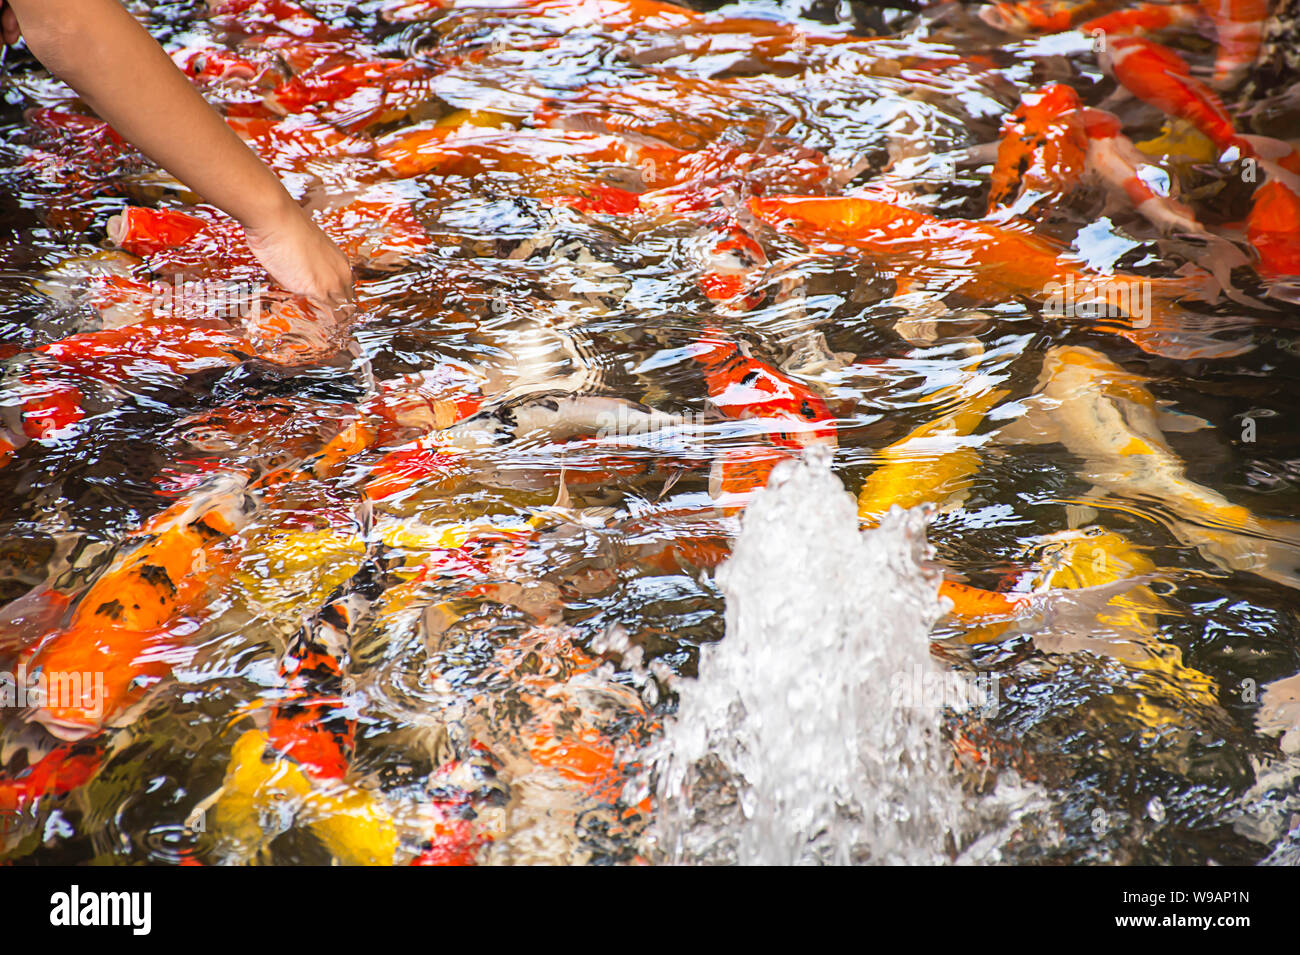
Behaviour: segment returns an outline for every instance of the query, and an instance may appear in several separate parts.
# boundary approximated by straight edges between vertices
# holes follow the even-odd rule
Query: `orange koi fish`
[[[195,608],[228,558],[224,544],[246,521],[251,506],[242,480],[225,474],[148,521],[77,601],[67,626],[47,635],[20,657],[30,673],[39,668],[46,674],[103,674],[102,687],[83,686],[81,700],[60,697],[37,709],[31,717],[60,739],[75,740],[91,735],[120,719],[142,698],[148,685],[170,672],[170,661],[177,648],[177,635],[170,631],[182,615]]]
[[[754,492],[766,486],[776,465],[795,457],[795,453],[778,447],[762,446],[729,448],[710,469],[709,495],[717,501],[724,513],[733,514],[745,507]]]
[[[822,399],[801,382],[752,357],[739,344],[721,337],[715,331],[706,331],[693,349],[693,357],[704,366],[709,399],[724,415],[733,418],[759,418],[773,421],[776,426],[768,436],[773,443],[782,447],[798,449],[817,444],[837,444],[835,420]]]
[[[227,115],[226,121],[263,161],[278,171],[300,171],[307,160],[335,159],[352,157],[367,158],[373,155],[375,145],[369,140],[346,133],[323,121],[301,117],[289,118]]]
[[[651,170],[668,168],[681,154],[670,147],[642,145],[601,133],[559,130],[495,130],[466,126],[444,126],[434,123],[414,126],[382,137],[377,142],[376,156],[395,176],[408,177],[426,174],[472,176],[487,172],[501,172],[525,175],[556,170],[588,175],[592,163],[632,164]]]
[[[790,119],[771,112],[770,94],[757,79],[714,80],[664,74],[607,87],[595,85],[579,91],[570,97],[545,101],[534,112],[533,121],[536,126],[585,132],[599,132],[657,144],[688,152],[698,150],[715,141],[727,129],[758,142],[775,133],[783,133]],[[658,183],[665,184],[673,181],[664,176]]]
[[[103,760],[103,752],[88,751],[83,747],[64,745],[52,750],[35,763],[20,771],[11,778],[0,777],[0,812],[22,812],[43,797],[65,795],[86,784],[97,772]]]
[[[1058,290],[1077,285],[1094,288],[1115,282],[1138,282],[1151,290],[1150,313],[1143,325],[1110,322],[1096,327],[1121,335],[1148,352],[1175,357],[1205,357],[1241,353],[1242,344],[1222,342],[1196,332],[1194,316],[1180,311],[1174,304],[1179,298],[1206,294],[1213,283],[1209,276],[1194,279],[1158,280],[1096,274],[1060,247],[1040,237],[989,222],[941,218],[868,198],[787,198],[751,199],[750,208],[756,217],[779,229],[818,246],[832,245],[858,249],[892,263],[911,280],[940,283],[945,290],[994,301],[1011,293],[1044,303]]]
[[[1225,108],[1217,95],[1205,84],[1191,75],[1190,68],[1181,56],[1169,49],[1139,37],[1121,36],[1109,41],[1101,57],[1102,64],[1112,76],[1136,97],[1170,115],[1187,120],[1208,138],[1221,153],[1240,141]]]
[[[266,95],[266,103],[274,111],[283,115],[311,112],[349,132],[358,132],[373,124],[395,120],[426,101],[431,94],[428,71],[409,62],[400,60],[371,60],[313,69],[286,80]]]
[[[1243,141],[1252,151],[1265,177],[1252,198],[1252,207],[1245,224],[1247,238],[1260,258],[1255,269],[1266,279],[1300,275],[1300,152],[1286,142],[1261,136],[1242,136]]]
[[[985,590],[947,579],[940,583],[938,595],[950,601],[953,606],[949,612],[952,616],[968,621],[996,618],[1013,618],[1023,613],[1030,595]]]
[[[425,251],[429,244],[428,232],[411,210],[409,199],[386,186],[377,186],[364,191],[346,201],[314,210],[314,216],[321,227],[339,246],[352,263],[370,268],[386,270],[402,266]]]
[[[171,210],[153,210],[130,207],[108,220],[109,238],[122,248],[145,257],[148,268],[157,273],[203,274],[219,267],[226,273],[232,269],[261,270],[237,221],[215,214],[211,219]],[[313,211],[323,230],[339,245],[354,265],[385,270],[404,263],[424,250],[428,243],[427,232],[412,214],[408,199],[392,191],[392,187],[379,185]]]
[[[1117,0],[1019,0],[1019,2],[997,2],[982,7],[979,12],[980,19],[995,28],[1011,34],[1025,36],[1033,34],[1062,32],[1070,29],[1087,18],[1116,6]]]
[[[989,200],[989,212],[1008,206],[1028,190],[1051,193],[1068,191],[1082,177],[1088,145],[1087,136],[1077,116],[1081,104],[1074,90],[1063,84],[1051,84],[1043,89],[1022,94],[1020,106],[1004,120],[994,169],[992,173]]]
[[[1195,26],[1203,13],[1197,4],[1161,3],[1139,3],[1133,7],[1108,13],[1079,24],[1079,31],[1090,35],[1098,31],[1110,36],[1120,36],[1159,32],[1173,28]]]
[[[460,451],[439,446],[434,440],[422,439],[408,446],[395,449],[376,462],[365,488],[366,497],[377,501],[399,493],[417,484],[438,488],[454,486],[470,474],[471,470],[464,462]]]
[[[122,383],[132,378],[156,375],[160,371],[178,375],[187,375],[237,365],[253,353],[248,343],[226,331],[208,326],[148,320],[131,326],[76,334],[56,342],[40,346],[34,351],[77,374],[103,381]]]

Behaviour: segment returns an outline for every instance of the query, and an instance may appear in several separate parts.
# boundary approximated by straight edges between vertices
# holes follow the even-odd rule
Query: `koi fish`
[[[109,240],[127,251],[143,256],[152,271],[167,274],[174,273],[201,274],[214,271],[219,263],[224,275],[236,270],[262,273],[242,230],[237,221],[220,215],[206,218],[170,210],[153,210],[130,207],[108,221]],[[388,269],[404,263],[424,250],[428,243],[427,233],[411,212],[409,201],[388,186],[374,186],[348,196],[333,199],[311,210],[321,226],[357,266]]]
[[[146,256],[152,253],[184,244],[210,226],[208,220],[176,210],[128,207],[123,212],[110,217],[107,226],[108,238],[117,246],[132,254]]]
[[[1270,0],[1201,0],[1202,7],[1214,24],[1218,42],[1212,83],[1221,88],[1229,88],[1238,84],[1254,64],[1262,44],[1270,9]]]
[[[964,497],[981,465],[981,456],[970,436],[985,419],[989,411],[1008,394],[1003,390],[982,390],[968,396],[959,385],[937,396],[941,404],[956,403],[951,409],[919,426],[906,436],[878,452],[880,463],[867,477],[858,495],[858,516],[864,526],[874,526],[893,505],[906,509],[925,503],[945,506]]]
[[[755,143],[785,131],[792,121],[771,111],[772,92],[758,79],[713,80],[671,75],[666,73],[609,87],[592,86],[565,98],[545,101],[533,112],[535,126],[581,132],[597,132],[689,152],[699,150],[717,140],[725,130]]]
[[[463,454],[456,449],[445,448],[438,445],[435,440],[427,438],[389,452],[374,465],[364,490],[369,499],[378,501],[399,493],[417,484],[442,490],[449,490],[463,481],[473,471],[462,460]]]
[[[1121,36],[1109,41],[1100,58],[1104,68],[1133,95],[1169,115],[1188,120],[1211,141],[1220,153],[1241,142],[1222,102],[1208,86],[1191,75],[1190,68],[1183,58],[1171,50],[1140,37]]]
[[[425,251],[429,244],[428,232],[412,212],[409,199],[385,186],[375,186],[331,204],[313,208],[313,215],[321,227],[340,247],[352,263],[372,269],[389,270],[405,264]]]
[[[1018,2],[998,2],[985,5],[979,10],[978,17],[988,25],[1007,33],[1020,36],[1044,33],[1055,33],[1067,31],[1086,19],[1114,6],[1115,2],[1108,0],[1018,0]]]
[[[335,41],[364,43],[364,38],[354,30],[331,26],[301,7],[286,0],[206,0],[209,18],[215,25],[232,34],[252,38],[265,44],[269,38],[281,38],[286,40]]]
[[[109,240],[126,251],[143,257],[150,270],[157,274],[185,273],[191,275],[214,271],[218,263],[228,273],[231,269],[260,271],[260,267],[248,246],[242,229],[236,221],[218,213],[205,217],[170,209],[150,209],[130,206],[108,219],[107,230]]]
[[[428,174],[474,176],[488,171],[528,175],[548,171],[588,175],[591,163],[631,164],[649,170],[667,168],[681,154],[670,147],[640,144],[603,133],[563,130],[496,130],[464,124],[454,126],[438,123],[420,124],[378,138],[375,157],[394,175],[402,178]]]
[[[939,585],[938,596],[950,602],[949,614],[965,621],[983,621],[1002,618],[1013,618],[1022,614],[1031,595],[984,590],[946,578]]]
[[[1098,31],[1109,36],[1119,36],[1152,33],[1176,28],[1196,26],[1202,14],[1200,5],[1192,3],[1140,3],[1132,7],[1112,12],[1087,20],[1079,25],[1080,32],[1091,35]]]
[[[983,300],[996,300],[1011,294],[1050,304],[1064,289],[1079,286],[1095,289],[1118,283],[1124,288],[1150,289],[1150,313],[1137,320],[1102,324],[1094,327],[1119,335],[1149,352],[1175,358],[1216,357],[1239,354],[1251,347],[1248,343],[1218,341],[1202,330],[1221,324],[1178,308],[1174,302],[1193,295],[1205,297],[1216,284],[1210,275],[1165,280],[1099,275],[1057,245],[1040,237],[991,222],[938,218],[918,211],[867,198],[819,198],[785,197],[752,199],[748,206],[758,219],[814,245],[856,248],[891,264],[910,282],[935,282],[947,292],[957,292]]]
[[[307,161],[348,158],[370,158],[375,150],[374,143],[368,139],[343,132],[331,124],[310,117],[268,117],[227,115],[226,122],[264,162],[278,171],[300,172]]]
[[[1065,84],[1051,84],[1041,89],[1023,94],[1019,106],[1004,120],[991,182],[989,201],[989,212],[1006,207],[1028,191],[1050,193],[1065,192],[1082,178],[1088,144],[1087,135],[1076,115],[1081,105],[1076,93]]]
[[[55,748],[11,777],[0,776],[0,812],[22,812],[44,797],[65,795],[83,786],[95,776],[103,760],[103,752],[87,750],[84,746],[64,745]]]
[[[529,393],[482,410],[435,434],[440,446],[471,449],[515,441],[529,435],[544,435],[555,441],[596,434],[645,434],[681,425],[683,419],[679,416],[659,411],[639,403],[623,399],[588,395]]]
[[[36,371],[31,371],[16,377],[17,383],[11,405],[7,402],[0,403],[0,419],[4,420],[5,432],[9,435],[10,451],[29,440],[41,440],[59,437],[64,430],[85,417],[84,399],[79,389],[68,383],[52,379]]]
[[[1118,119],[1105,111],[1084,108],[1073,90],[1062,84],[1053,84],[1041,90],[1024,94],[1020,107],[1008,117],[998,149],[989,200],[990,214],[1031,193],[1066,193],[1089,174],[1101,180],[1112,195],[1118,195],[1163,232],[1209,235],[1189,207],[1155,190],[1139,173],[1148,163],[1146,157],[1123,133]]]
[[[231,859],[246,859],[261,853],[279,831],[268,832],[263,820],[275,820],[282,826],[289,820],[304,823],[335,860],[344,865],[393,865],[399,846],[398,830],[391,814],[377,794],[339,780],[316,783],[302,767],[281,755],[265,732],[252,728],[236,739],[222,786],[204,803],[213,807],[212,830],[222,854]]]
[[[287,696],[274,705],[266,730],[268,742],[276,751],[301,767],[312,780],[342,780],[347,774],[355,741],[356,717],[350,713],[345,674],[352,637],[369,607],[391,580],[386,570],[374,559],[364,562],[356,572],[336,588],[320,611],[294,635],[282,660],[281,674],[287,685]]]
[[[1257,155],[1259,164],[1265,175],[1264,181],[1256,190],[1246,222],[1247,239],[1259,255],[1257,271],[1266,278],[1300,275],[1300,152],[1283,142],[1262,137],[1247,136],[1243,138]]]
[[[1122,132],[1118,118],[1101,110],[1087,109],[1082,114],[1088,141],[1087,165],[1114,194],[1122,195],[1138,212],[1164,233],[1179,233],[1210,236],[1191,208],[1167,195],[1156,191],[1138,172],[1146,165],[1145,157]]]
[[[143,158],[106,123],[99,119],[56,107],[40,107],[24,111],[24,117],[35,134],[35,145],[22,160],[22,168],[41,179],[77,196],[91,195],[105,191],[110,177],[119,175],[129,167],[140,163]],[[58,211],[56,206],[48,212]]]
[[[30,673],[39,668],[50,674],[103,673],[102,699],[96,687],[83,687],[81,700],[61,700],[36,709],[30,717],[58,738],[74,741],[93,734],[127,716],[130,709],[143,698],[146,686],[169,672],[177,638],[170,630],[182,615],[196,606],[226,562],[224,542],[242,526],[253,506],[246,495],[244,478],[221,474],[198,491],[149,520],[98,576],[76,603],[66,627],[48,634],[21,656]]]
[[[1186,429],[1185,419],[1163,413],[1139,376],[1125,371],[1100,353],[1087,348],[1061,346],[1047,352],[1035,395],[1024,402],[1025,416],[1001,427],[996,436],[999,441],[1029,443],[1060,443],[1083,462],[1082,476],[1093,483],[1096,496],[1110,495],[1148,508],[1185,545],[1196,547],[1207,560],[1226,569],[1249,572],[1286,586],[1300,588],[1300,523],[1257,517],[1240,505],[1234,505],[1217,492],[1189,480],[1184,465],[1167,443],[1160,427]]]
[[[227,332],[207,325],[148,320],[120,328],[81,333],[36,348],[33,353],[51,360],[74,374],[109,383],[124,384],[134,378],[156,377],[160,372],[183,376],[236,366],[254,353],[247,342]]]
[[[835,419],[822,399],[801,382],[754,358],[739,344],[722,337],[714,330],[707,330],[692,349],[692,357],[704,367],[709,401],[729,418],[756,418],[772,421],[775,427],[766,435],[772,443],[782,447],[797,449],[819,444],[837,445]]]
[[[246,81],[253,80],[263,73],[264,69],[228,49],[217,47],[186,47],[171,54],[172,61],[192,80],[201,85],[238,80]]]
[[[369,60],[316,68],[292,77],[277,86],[266,95],[265,102],[274,112],[284,115],[310,112],[350,133],[359,132],[372,125],[397,120],[425,102],[431,94],[429,71],[405,60]]]
[[[1047,653],[1088,653],[1119,660],[1137,676],[1118,719],[1134,720],[1157,732],[1171,724],[1186,722],[1188,712],[1218,711],[1218,689],[1213,677],[1184,663],[1180,648],[1159,636],[1159,617],[1175,612],[1152,588],[1149,581],[1159,571],[1149,555],[1117,532],[1094,526],[1048,535],[1029,549],[1039,555],[1030,583],[1038,590],[1050,588],[1057,600],[1045,627],[1034,633],[1034,644]],[[1109,597],[1100,608],[1091,601],[1070,602],[1069,595],[1086,589]],[[1139,678],[1147,673],[1156,678],[1150,683]]]
[[[1130,9],[1113,12],[1080,24],[1080,31],[1091,35],[1097,31],[1114,36],[1156,32],[1178,28],[1196,28],[1205,17],[1211,21],[1218,42],[1213,78],[1213,85],[1223,88],[1235,86],[1254,63],[1261,45],[1269,10],[1269,0],[1203,0],[1195,4],[1181,4],[1141,3]]]

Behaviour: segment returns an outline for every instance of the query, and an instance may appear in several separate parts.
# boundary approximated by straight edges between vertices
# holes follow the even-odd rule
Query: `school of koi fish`
[[[653,863],[657,795],[642,753],[662,735],[704,646],[726,638],[715,571],[728,557],[749,503],[788,460],[829,452],[867,534],[894,508],[926,507],[943,617],[930,636],[931,657],[950,672],[993,675],[995,712],[933,711],[956,784],[975,798],[1011,776],[1052,795],[1003,841],[1003,861],[1250,864],[1300,857],[1300,458],[1295,457],[1300,316],[1300,45],[1294,0],[823,3],[795,0],[685,6],[653,0],[208,0],[204,3],[128,3],[196,86],[350,257],[357,305],[333,315],[270,286],[236,224],[136,152],[34,61],[11,50],[4,75],[0,487],[0,860],[13,863],[366,864]]]

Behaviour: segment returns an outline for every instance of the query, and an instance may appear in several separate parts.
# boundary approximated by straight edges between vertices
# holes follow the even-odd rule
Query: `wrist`
[[[254,205],[248,210],[242,210],[237,216],[245,231],[260,235],[268,235],[299,227],[303,224],[307,214],[302,208],[277,181],[274,195],[268,196],[265,201]]]

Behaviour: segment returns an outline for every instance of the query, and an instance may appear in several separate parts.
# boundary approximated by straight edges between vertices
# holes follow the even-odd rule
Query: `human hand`
[[[248,244],[259,261],[275,281],[291,292],[303,295],[333,312],[352,299],[352,273],[345,255],[299,206],[294,205],[264,222],[244,225]]]

